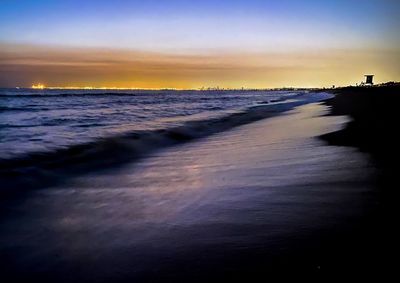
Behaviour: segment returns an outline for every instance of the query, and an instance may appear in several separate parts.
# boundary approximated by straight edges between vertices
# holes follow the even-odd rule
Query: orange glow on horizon
[[[383,50],[318,50],[287,52],[242,53],[216,52],[193,54],[169,54],[128,50],[110,50],[90,48],[63,48],[23,45],[14,45],[0,44],[0,73],[0,87],[31,86],[35,89],[53,88],[64,89],[141,89],[145,90],[174,89],[179,90],[216,88],[225,89],[266,89],[290,87],[299,88],[312,88],[354,85],[361,82],[365,73],[372,73],[376,75],[376,83],[400,80],[400,69],[397,63],[400,59],[399,49]]]
[[[54,89],[75,90],[73,89],[82,90],[82,89],[89,90],[186,90],[186,88],[148,88],[130,87],[126,87],[106,86],[97,87],[95,86],[46,86],[42,84],[34,84],[30,87],[33,89]]]

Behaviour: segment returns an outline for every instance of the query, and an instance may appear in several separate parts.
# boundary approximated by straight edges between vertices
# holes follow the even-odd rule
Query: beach
[[[354,117],[351,111],[373,91],[361,89],[356,101],[344,90],[328,101],[295,105],[271,115],[250,119],[197,138],[149,151],[142,157],[118,166],[85,171],[83,175],[73,174],[62,182],[49,182],[45,187],[30,189],[21,196],[4,202],[0,224],[1,273],[10,281],[73,282],[194,282],[244,281],[283,279],[294,276],[312,279],[331,279],[335,276],[348,273],[361,278],[380,274],[386,262],[381,244],[386,234],[381,222],[383,204],[379,185],[387,180],[372,151],[362,148],[343,137],[354,131],[351,125],[370,116],[369,108]]]
[[[400,89],[399,84],[392,83],[384,86],[365,88],[346,88],[339,90],[335,98],[325,102],[332,108],[331,115],[348,115],[351,119],[344,129],[323,135],[321,138],[330,144],[335,145],[355,147],[369,155],[378,172],[376,183],[382,203],[383,210],[386,211],[386,220],[396,214],[395,207],[395,200],[398,196],[398,190],[396,189],[397,177],[396,177],[399,167],[400,152],[398,147],[399,141],[399,136],[397,135],[398,121],[397,106],[400,101],[399,93]]]
[[[368,155],[375,170],[373,183],[375,195],[376,209],[365,225],[371,239],[365,246],[375,248],[375,252],[371,252],[368,258],[380,258],[379,266],[374,266],[375,270],[379,270],[380,276],[386,276],[393,275],[396,269],[393,259],[397,245],[398,232],[394,225],[397,221],[399,189],[397,189],[400,153],[399,146],[399,136],[397,132],[399,122],[397,106],[400,101],[400,83],[388,83],[380,86],[370,87],[349,87],[338,90],[334,98],[325,102],[331,107],[331,115],[346,115],[352,119],[342,130],[322,135],[322,139],[335,146],[351,146]]]
[[[400,147],[398,110],[400,103],[400,0],[338,1],[293,0],[277,1],[244,0],[224,1],[147,1],[69,0],[65,1],[5,0],[0,10],[0,283],[99,283],[348,282],[391,282],[397,279],[399,192]]]

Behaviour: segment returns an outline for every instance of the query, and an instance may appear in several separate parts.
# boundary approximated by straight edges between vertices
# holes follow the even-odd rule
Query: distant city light
[[[35,84],[30,87],[33,89],[42,89],[46,88],[44,85],[39,83],[40,84],[36,84],[35,86]]]

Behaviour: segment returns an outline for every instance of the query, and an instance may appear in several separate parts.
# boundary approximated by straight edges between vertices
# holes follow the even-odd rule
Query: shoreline
[[[396,255],[393,249],[397,244],[398,233],[394,225],[398,220],[397,216],[399,212],[398,203],[400,193],[397,187],[398,180],[400,153],[400,137],[398,133],[399,123],[398,109],[400,104],[400,84],[393,84],[384,86],[368,87],[351,87],[335,90],[335,97],[323,102],[331,108],[329,116],[346,115],[352,118],[343,129],[319,136],[321,139],[334,146],[343,146],[356,148],[370,157],[372,164],[376,169],[375,177],[372,183],[374,187],[374,200],[377,205],[357,232],[361,240],[360,242],[373,251],[361,257],[363,262],[373,262],[379,259],[376,263],[368,266],[377,273],[381,272],[381,277],[392,275],[396,267],[392,258]]]
[[[333,98],[324,101],[324,103],[331,108],[329,115],[348,115],[352,120],[346,124],[346,127],[341,130],[322,135],[320,138],[332,145],[354,147],[370,156],[374,164],[379,171],[379,178],[376,185],[381,192],[387,193],[393,196],[399,196],[398,191],[390,188],[396,178],[400,166],[399,162],[400,158],[400,137],[398,134],[399,122],[400,120],[398,110],[400,103],[400,84],[372,87],[354,87],[344,88],[336,90]]]

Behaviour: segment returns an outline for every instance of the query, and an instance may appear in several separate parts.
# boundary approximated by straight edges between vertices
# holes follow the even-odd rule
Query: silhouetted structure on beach
[[[373,79],[374,75],[364,75],[366,79],[365,83],[362,84],[369,85],[373,85]]]

